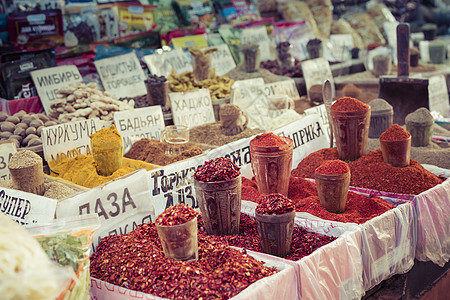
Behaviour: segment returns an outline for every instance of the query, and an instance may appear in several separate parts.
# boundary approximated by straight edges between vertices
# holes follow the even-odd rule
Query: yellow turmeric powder
[[[91,145],[94,161],[95,159],[98,174],[105,176],[110,176],[122,166],[123,154],[123,143],[122,138],[120,134],[117,130],[113,124],[108,128],[103,128],[99,130],[90,136],[91,141]]]
[[[134,169],[126,166],[121,167],[110,176],[104,176],[98,175],[97,170],[97,165],[93,157],[84,155],[79,155],[76,157],[63,159],[56,165],[55,169],[59,171],[59,174],[52,173],[51,176],[59,177],[77,184],[88,188],[92,188],[134,171]]]

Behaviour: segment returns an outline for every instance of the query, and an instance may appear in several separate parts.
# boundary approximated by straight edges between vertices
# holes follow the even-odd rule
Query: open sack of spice
[[[89,259],[94,232],[101,225],[97,215],[84,215],[72,218],[55,220],[54,223],[33,227],[27,227],[28,231],[40,245],[49,259],[56,262],[60,265],[68,268],[74,272],[75,276],[66,290],[59,295],[57,299],[72,300],[85,299],[89,299],[90,277],[90,259]]]
[[[242,251],[231,248],[225,243],[215,240],[197,225],[197,212],[181,203],[170,207],[158,217],[156,223],[147,223],[139,225],[131,233],[104,237],[91,257],[91,273],[93,284],[91,288],[91,295],[100,299],[118,299],[119,293],[122,299],[132,299],[138,296],[157,297],[173,299],[183,297],[193,299],[204,297],[212,297],[240,299],[272,299],[277,295],[287,299],[298,298],[293,267],[285,263],[265,257],[251,256]],[[172,273],[175,276],[165,276]]]

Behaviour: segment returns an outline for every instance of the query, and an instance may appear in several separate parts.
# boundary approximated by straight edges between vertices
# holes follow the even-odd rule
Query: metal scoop
[[[330,80],[326,79],[323,84],[322,88],[322,92],[323,102],[324,102],[327,114],[330,131],[330,148],[332,148],[334,143],[334,139],[332,122],[331,115],[330,111],[331,111],[332,100],[334,96],[335,92],[335,89],[333,84],[331,84]]]

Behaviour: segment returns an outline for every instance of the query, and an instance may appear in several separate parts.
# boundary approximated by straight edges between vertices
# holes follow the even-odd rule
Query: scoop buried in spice
[[[350,169],[347,163],[340,160],[329,160],[323,162],[315,171],[315,176],[320,205],[321,204],[327,211],[335,213],[343,213],[345,210],[350,181]]]
[[[410,165],[411,141],[411,134],[407,131],[397,124],[394,124],[381,134],[379,139],[382,152],[383,159],[385,163],[390,165],[394,167],[406,167]]]
[[[93,157],[96,163],[97,173],[103,176],[110,176],[122,166],[123,156],[123,143],[122,138],[120,134],[113,124],[108,128],[103,128],[94,133],[95,134],[90,135],[92,152],[93,152]]]

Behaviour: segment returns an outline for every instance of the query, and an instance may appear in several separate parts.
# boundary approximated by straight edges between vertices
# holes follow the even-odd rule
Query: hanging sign
[[[126,54],[116,56],[95,61],[94,64],[96,68],[106,92],[111,94],[120,98],[141,96],[147,94],[146,86],[144,82],[145,78],[145,74],[135,53],[131,52]]]
[[[77,67],[73,65],[67,65],[65,66],[61,66],[49,68],[41,69],[30,72],[32,78],[35,85],[42,104],[45,110],[46,114],[50,114],[50,107],[51,101],[55,100],[59,98],[58,93],[60,89],[68,87],[72,84],[77,84],[83,82],[82,77]]]

